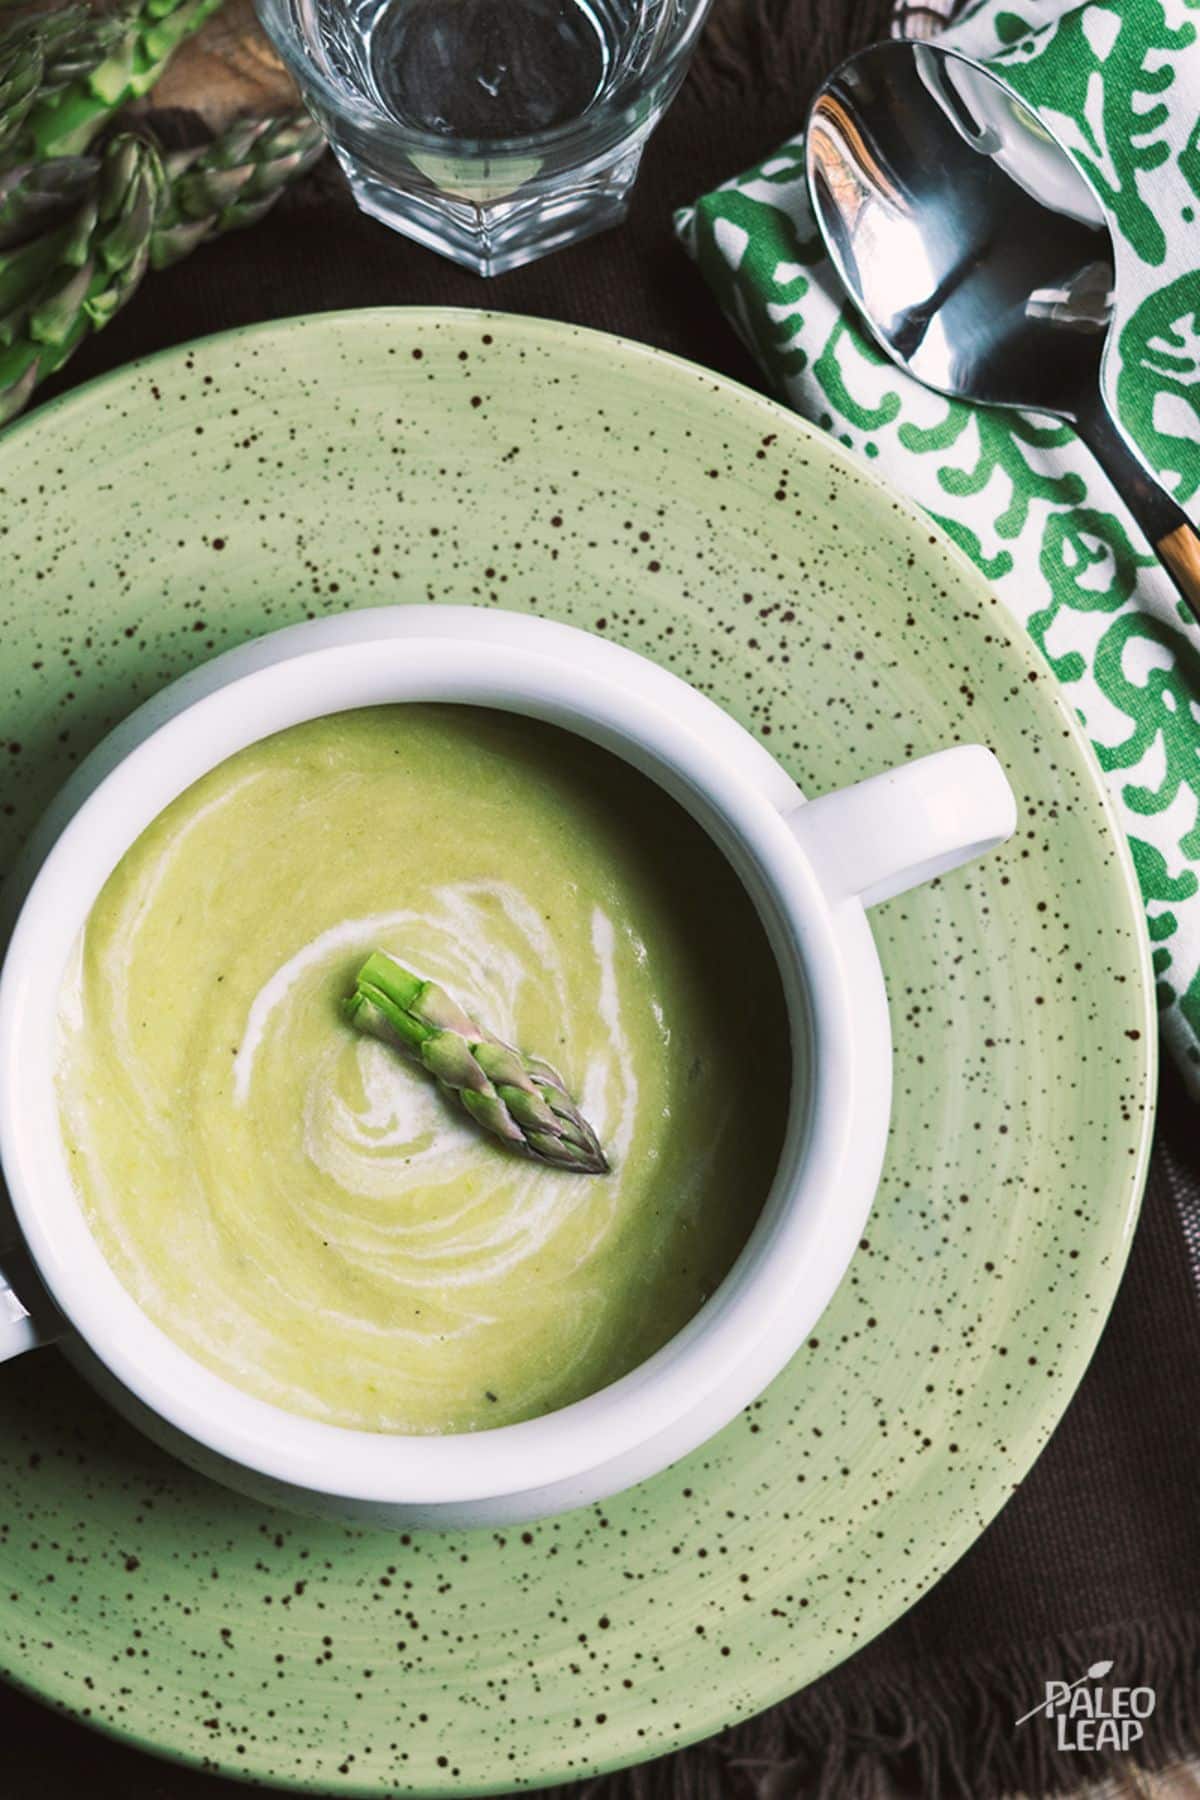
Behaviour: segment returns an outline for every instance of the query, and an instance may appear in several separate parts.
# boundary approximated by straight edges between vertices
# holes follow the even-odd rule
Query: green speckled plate
[[[865,1241],[816,1335],[763,1400],[698,1455],[614,1503],[522,1531],[411,1539],[274,1516],[183,1471],[116,1423],[52,1352],[0,1370],[0,1660],[10,1677],[99,1725],[190,1762],[299,1787],[373,1795],[499,1792],[642,1759],[718,1729],[818,1676],[906,1608],[974,1540],[1044,1444],[1085,1367],[1119,1280],[1146,1167],[1155,1043],[1140,906],[1094,763],[1052,681],[975,573],[943,539],[838,447],[755,394],[643,348],[560,326],[480,314],[396,310],[316,317],[225,335],[132,367],[41,411],[0,443],[3,852],[11,849],[75,758],[152,689],[218,648],[313,612],[409,599],[534,609],[606,633],[670,664],[759,733],[804,786],[820,791],[960,737],[990,742],[1007,767],[1022,806],[1021,832],[1004,853],[874,914],[894,1015],[897,1081],[891,1154]]]

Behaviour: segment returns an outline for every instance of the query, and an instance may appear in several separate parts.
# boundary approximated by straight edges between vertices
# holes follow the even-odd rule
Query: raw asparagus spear
[[[284,188],[314,165],[327,148],[320,127],[302,110],[279,116],[238,122],[211,143],[200,148],[163,153],[168,185],[165,203],[155,224],[151,245],[151,265],[160,270],[190,253],[204,238],[253,224],[269,210]]]
[[[120,107],[149,93],[180,43],[199,28],[223,0],[125,0],[112,15],[99,17],[104,35],[99,55],[92,54],[97,30],[97,16],[77,4],[22,25],[26,36],[36,31],[48,40],[47,56],[57,75],[52,85],[42,78],[39,94],[24,123],[22,137],[31,155],[41,158],[82,153]]]
[[[31,156],[34,142],[33,119],[49,119],[67,91],[84,87],[92,76],[132,33],[129,10],[101,14],[79,5],[69,5],[53,12],[41,12],[5,22],[0,32],[0,155],[6,156],[18,149]]]
[[[0,424],[18,413],[36,384],[62,365],[90,330],[102,327],[136,288],[147,266],[151,233],[166,182],[157,149],[140,134],[126,132],[110,139],[96,165],[94,180],[79,193],[68,184],[67,215],[51,229],[0,255]]]
[[[0,425],[17,415],[38,383],[64,364],[89,331],[101,328],[133,293],[147,267],[162,268],[180,259],[207,237],[254,222],[266,212],[287,185],[312,165],[325,146],[318,127],[304,113],[294,112],[272,119],[239,123],[211,143],[198,149],[161,155],[147,129],[116,134],[96,154],[23,164],[0,172]]]

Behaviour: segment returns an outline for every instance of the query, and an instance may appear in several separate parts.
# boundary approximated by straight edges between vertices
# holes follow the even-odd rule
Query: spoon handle
[[[1075,418],[1076,430],[1098,461],[1148,539],[1196,621],[1200,623],[1200,533],[1180,507],[1146,470],[1121,435],[1099,395],[1095,405]]]

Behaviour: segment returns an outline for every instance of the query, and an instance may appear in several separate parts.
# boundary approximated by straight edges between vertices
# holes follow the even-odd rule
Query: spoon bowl
[[[1114,423],[1103,398],[1102,373],[1112,311],[1116,264],[1112,235],[1097,195],[1066,150],[1004,81],[962,53],[937,45],[896,41],[875,45],[843,63],[816,97],[808,129],[808,172],[814,210],[832,260],[871,332],[890,357],[925,385],[956,399],[1053,415],[1071,424],[1104,468],[1195,614],[1200,614],[1200,539],[1184,513],[1151,475]]]

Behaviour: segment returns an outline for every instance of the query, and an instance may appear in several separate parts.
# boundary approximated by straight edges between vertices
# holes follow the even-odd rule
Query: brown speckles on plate
[[[803,786],[819,792],[955,739],[990,742],[1022,796],[1022,834],[1000,855],[875,913],[896,1035],[892,1149],[866,1238],[818,1331],[763,1401],[683,1465],[617,1501],[521,1531],[401,1536],[286,1518],[193,1477],[116,1421],[55,1353],[0,1368],[0,1592],[6,1596],[3,1670],[78,1716],[212,1770],[346,1795],[463,1794],[584,1776],[712,1731],[814,1678],[893,1618],[976,1537],[1044,1443],[1079,1377],[1116,1289],[1145,1159],[1154,1037],[1139,906],[1090,755],[1055,688],[963,558],[838,448],[755,395],[646,350],[562,326],[473,314],[399,310],[308,318],[214,339],[123,372],[35,414],[0,440],[5,569],[0,615],[5,704],[0,867],[79,754],[161,682],[249,635],[322,612],[408,600],[501,604],[565,619],[629,643],[702,686],[765,740]]]

